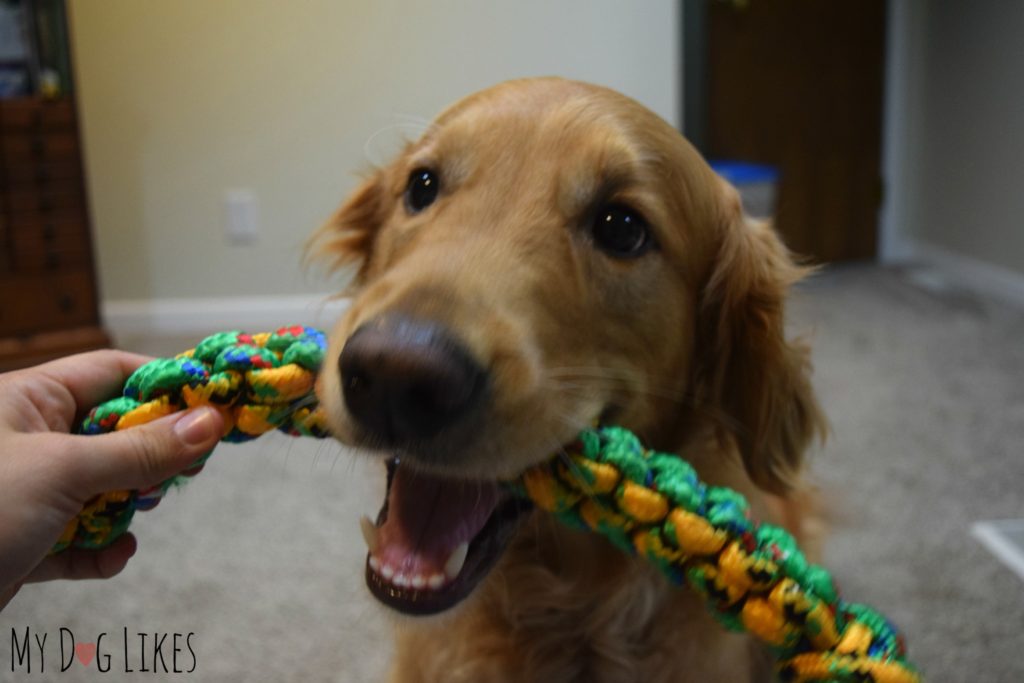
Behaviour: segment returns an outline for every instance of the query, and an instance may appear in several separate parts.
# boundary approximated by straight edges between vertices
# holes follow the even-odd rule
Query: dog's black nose
[[[386,445],[397,445],[430,437],[455,426],[474,413],[487,382],[486,372],[473,358],[468,350],[440,325],[403,316],[391,315],[372,320],[359,327],[346,342],[339,359],[339,367],[345,403],[352,416],[367,431]]]

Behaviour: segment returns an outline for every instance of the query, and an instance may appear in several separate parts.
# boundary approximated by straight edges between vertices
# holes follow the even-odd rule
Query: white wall
[[[300,244],[354,185],[358,173],[396,149],[401,134],[414,138],[418,127],[450,102],[477,89],[516,76],[556,74],[609,85],[639,99],[673,123],[680,117],[679,20],[675,0],[560,0],[475,1],[319,0],[286,3],[275,0],[76,0],[70,3],[77,85],[102,296],[107,301],[304,294],[329,288],[300,270]],[[260,201],[262,235],[255,246],[228,246],[222,232],[222,196],[228,188],[253,188]]]
[[[954,277],[1009,298],[1024,299],[1024,39],[1024,3],[995,0],[890,0],[890,47],[886,155],[888,199],[883,218],[883,256],[896,261],[923,260],[947,269]]]

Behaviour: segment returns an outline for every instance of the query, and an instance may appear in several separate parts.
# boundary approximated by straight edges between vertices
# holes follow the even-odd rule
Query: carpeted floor
[[[968,535],[973,521],[1024,516],[1024,313],[928,282],[915,274],[870,267],[833,268],[802,287],[794,303],[794,330],[810,330],[815,350],[816,383],[833,425],[833,438],[813,458],[813,470],[835,515],[825,557],[849,598],[879,606],[905,630],[912,654],[932,682],[1024,681],[1024,584]],[[359,513],[376,513],[382,484],[376,468],[331,444],[271,437],[246,446],[223,446],[201,476],[134,524],[141,550],[122,575],[111,581],[27,586],[0,615],[0,680],[107,681],[111,680],[298,681],[381,681],[389,655],[387,619],[366,595],[362,583],[363,545],[356,526]],[[45,673],[34,642],[31,675],[11,660],[13,631],[21,642],[27,629],[45,640]],[[178,352],[193,339],[122,339],[122,345],[158,355]],[[97,659],[86,668],[74,660],[62,674],[61,638],[69,661],[74,644],[95,643],[102,633]],[[175,674],[172,653],[177,632],[177,668],[193,672]],[[164,638],[154,674],[154,642]],[[102,675],[95,667],[109,662],[112,671]]]

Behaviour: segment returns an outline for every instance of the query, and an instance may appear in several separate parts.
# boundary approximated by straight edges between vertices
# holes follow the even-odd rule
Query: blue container
[[[733,185],[739,190],[745,211],[750,215],[759,218],[769,218],[774,214],[778,183],[780,175],[777,167],[769,165],[727,160],[712,160],[708,162],[713,170]]]

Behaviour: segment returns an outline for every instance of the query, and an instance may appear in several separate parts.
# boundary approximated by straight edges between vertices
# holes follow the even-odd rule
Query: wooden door
[[[751,161],[776,165],[782,173],[776,208],[776,226],[792,250],[819,262],[874,258],[876,252],[878,212],[881,200],[881,146],[885,28],[885,0],[710,0],[708,15],[706,154],[711,158]]]

